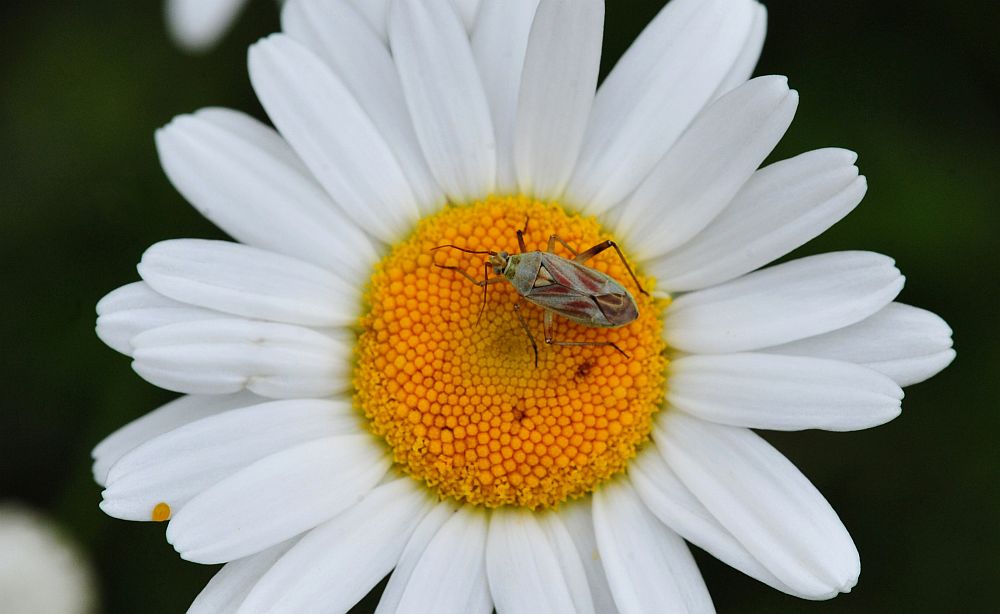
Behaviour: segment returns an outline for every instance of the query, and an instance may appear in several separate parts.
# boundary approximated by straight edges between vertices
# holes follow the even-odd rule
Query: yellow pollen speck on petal
[[[152,509],[151,518],[154,522],[165,522],[171,518],[172,511],[169,505],[164,502],[160,502]]]
[[[513,307],[520,296],[506,280],[489,286],[486,307],[480,320],[484,290],[457,272],[435,265],[457,266],[476,279],[483,279],[485,257],[437,247],[448,243],[471,250],[519,252],[516,233],[530,219],[525,239],[528,251],[545,249],[550,235],[556,234],[579,252],[611,238],[595,219],[566,212],[560,205],[516,197],[495,197],[467,206],[452,206],[422,221],[410,237],[397,245],[375,268],[367,295],[369,310],[362,319],[354,378],[357,404],[364,410],[373,431],[386,440],[400,468],[443,496],[488,507],[513,506],[548,508],[591,491],[624,468],[650,434],[652,417],[662,404],[667,361],[661,331],[664,302],[639,293],[614,250],[605,250],[585,265],[613,277],[630,291],[640,312],[636,320],[619,329],[590,327],[555,316],[553,338],[566,342],[612,342],[629,355],[629,359],[608,346],[584,347],[555,346],[544,344],[543,308],[524,302],[520,311],[538,344],[538,366]],[[556,246],[556,255],[572,257],[562,246]],[[648,290],[655,280],[639,275]]]

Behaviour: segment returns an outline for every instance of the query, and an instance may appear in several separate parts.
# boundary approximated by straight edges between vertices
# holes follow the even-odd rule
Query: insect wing
[[[523,297],[528,301],[571,320],[592,326],[607,326],[611,325],[591,296],[554,283],[546,286],[534,289]]]
[[[590,326],[611,327],[624,325],[634,320],[638,314],[634,301],[627,291],[613,279],[598,271],[552,254],[544,254],[534,286],[524,297],[530,301],[567,318]]]
[[[629,323],[638,318],[638,309],[633,298],[629,294],[612,293],[600,295],[593,297],[595,302],[611,326],[621,326]]]
[[[620,286],[605,274],[580,264],[552,254],[544,254],[541,260],[541,265],[551,279],[553,284],[562,286],[577,292],[584,296],[593,296],[607,293],[614,290],[613,286]]]

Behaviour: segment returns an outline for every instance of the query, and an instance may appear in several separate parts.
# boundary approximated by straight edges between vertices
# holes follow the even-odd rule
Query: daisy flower
[[[714,605],[684,540],[781,592],[822,600],[852,589],[860,573],[858,551],[836,513],[806,477],[751,429],[848,431],[881,425],[900,415],[901,387],[933,376],[953,359],[949,326],[930,312],[893,302],[904,283],[891,258],[868,252],[837,252],[766,266],[826,230],[854,208],[867,190],[851,152],[836,148],[813,151],[757,169],[791,123],[798,99],[782,76],[749,79],[764,38],[766,11],[753,0],[673,0],[661,11],[597,90],[604,12],[601,0],[523,0],[482,3],[469,30],[449,0],[395,0],[378,24],[347,0],[289,0],[282,13],[283,31],[255,44],[248,53],[251,82],[276,130],[234,110],[208,109],[177,118],[156,134],[163,167],[174,185],[198,210],[238,241],[170,240],[151,246],[137,267],[142,280],[114,291],[98,304],[98,334],[151,383],[186,395],[112,434],[94,450],[96,479],[105,486],[101,509],[119,519],[169,521],[165,536],[185,560],[225,565],[197,598],[189,612],[345,612],[388,574],[378,612],[709,612]],[[611,239],[617,246],[586,259],[584,277],[606,274],[617,291],[563,309],[616,315],[635,307],[634,321],[614,329],[548,317],[504,280],[483,285],[484,256],[513,276],[522,253],[552,248],[561,258],[534,270],[524,293],[564,284],[569,259]]]
[[[0,504],[0,600],[5,614],[87,614],[94,611],[96,603],[96,591],[93,571],[78,549],[48,517],[19,504],[7,502]]]
[[[215,45],[230,27],[248,0],[166,0],[165,11],[168,30],[177,45],[189,51],[196,52],[204,51]],[[369,23],[381,31],[384,38],[389,0],[344,0],[350,2],[354,8],[365,14]],[[480,0],[453,0],[455,7],[460,13],[469,30],[473,25]],[[280,5],[286,0],[277,0]]]

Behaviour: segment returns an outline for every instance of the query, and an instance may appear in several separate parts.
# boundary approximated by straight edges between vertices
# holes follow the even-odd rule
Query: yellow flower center
[[[521,314],[538,345],[538,366],[528,337],[513,308],[520,296],[508,280],[490,285],[482,319],[483,290],[458,272],[436,265],[457,266],[476,279],[483,279],[485,256],[435,248],[449,243],[466,249],[519,252],[516,233],[530,219],[525,239],[528,251],[543,250],[553,233],[581,252],[609,238],[595,219],[568,213],[558,205],[514,197],[494,197],[469,206],[451,207],[422,221],[411,237],[399,244],[376,266],[369,290],[370,311],[362,319],[354,379],[357,403],[367,415],[373,431],[386,440],[399,467],[443,496],[490,507],[509,505],[535,508],[556,506],[569,498],[582,496],[622,469],[651,431],[651,415],[662,405],[666,360],[661,334],[663,302],[640,293],[613,248],[586,261],[585,266],[610,276],[631,292],[638,309],[638,319],[619,328],[591,327],[555,316],[552,335],[555,341],[613,343],[629,357],[608,346],[559,346],[544,343],[543,308],[522,300]],[[573,256],[557,243],[555,254],[565,259]],[[640,277],[647,291],[654,280]]]

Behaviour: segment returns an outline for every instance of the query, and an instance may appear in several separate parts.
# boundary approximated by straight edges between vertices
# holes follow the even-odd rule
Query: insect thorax
[[[509,280],[513,281],[518,271],[518,269],[521,259],[521,255],[512,255],[507,260],[506,266],[503,271],[503,275]]]

